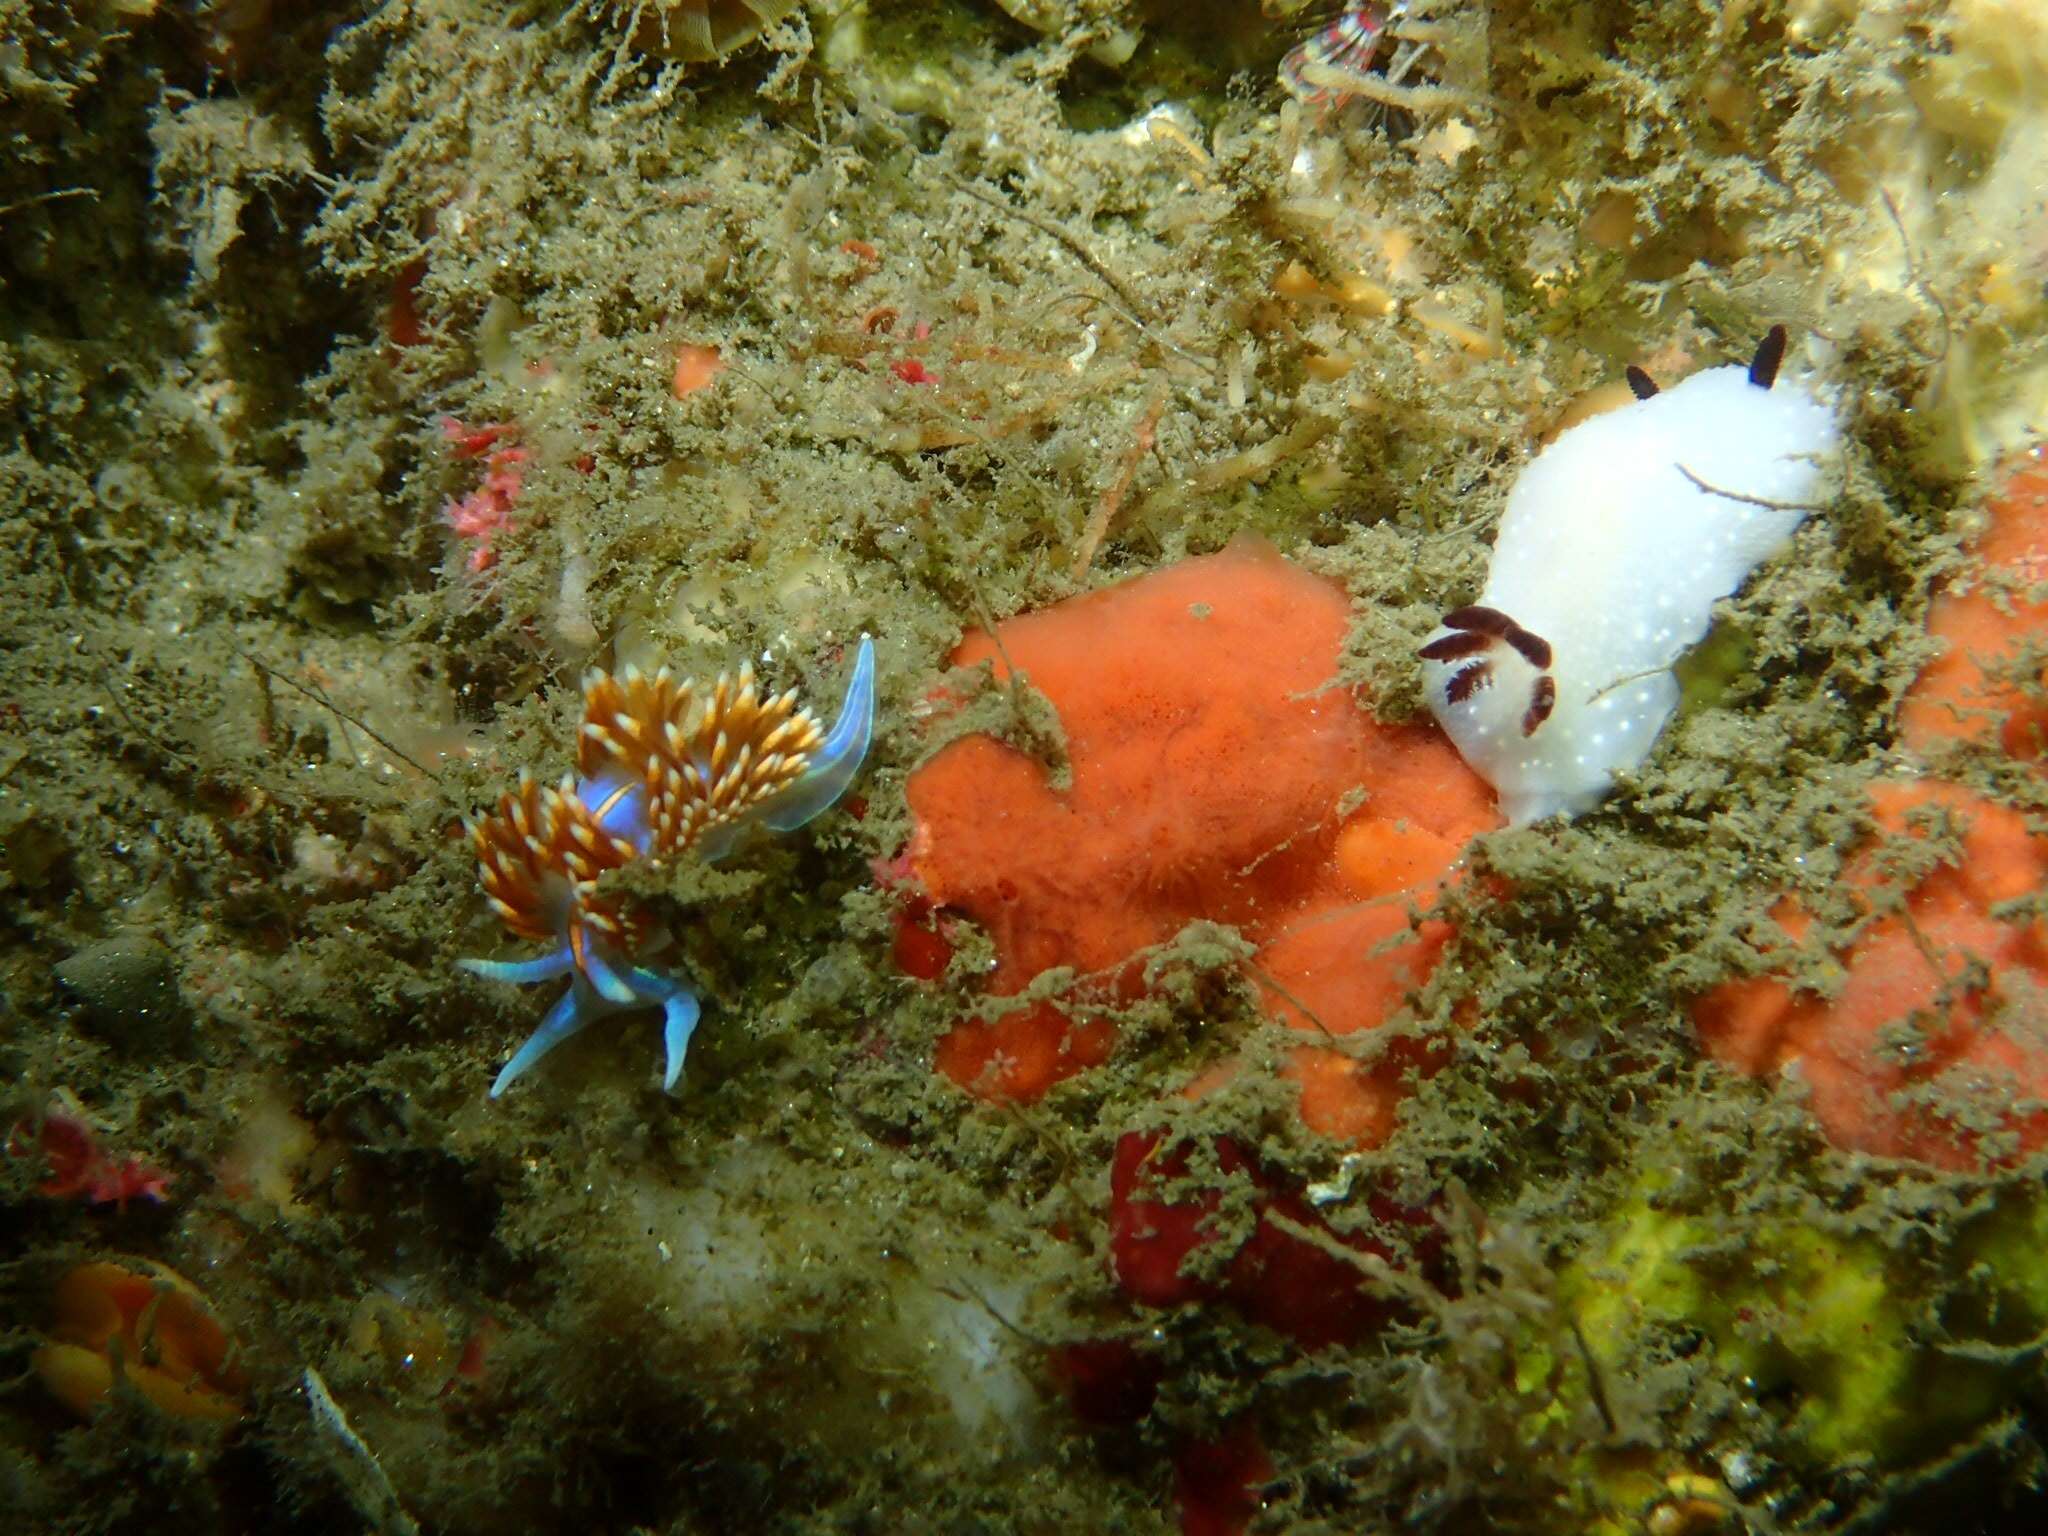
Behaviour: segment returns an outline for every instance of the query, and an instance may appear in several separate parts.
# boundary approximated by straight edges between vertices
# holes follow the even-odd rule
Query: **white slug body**
[[[1480,601],[1450,613],[1422,650],[1429,706],[1468,763],[1493,784],[1511,826],[1587,811],[1646,757],[1680,700],[1672,665],[1706,633],[1715,602],[1737,590],[1757,564],[1782,548],[1822,489],[1824,459],[1839,435],[1834,409],[1795,382],[1772,388],[1785,341],[1775,328],[1751,365],[1708,369],[1663,392],[1632,369],[1637,402],[1573,426],[1536,457],[1511,490]]]

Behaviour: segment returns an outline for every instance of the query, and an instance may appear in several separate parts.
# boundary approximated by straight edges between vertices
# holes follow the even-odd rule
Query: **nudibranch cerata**
[[[603,874],[638,859],[721,858],[751,830],[793,831],[832,805],[850,785],[870,746],[874,706],[873,643],[863,636],[840,713],[829,731],[796,702],[795,690],[764,698],[748,665],[734,679],[722,674],[706,693],[662,668],[650,677],[631,665],[616,676],[596,670],[586,676],[576,772],[547,787],[525,774],[493,813],[469,822],[485,897],[513,934],[557,946],[537,959],[511,962],[463,959],[461,967],[487,979],[522,984],[568,975],[571,986],[500,1072],[489,1092],[495,1098],[553,1048],[594,1020],[627,1009],[660,1006],[665,1013],[666,1090],[675,1087],[699,1016],[699,998],[682,979],[642,962],[664,939],[643,911],[600,892]]]
[[[1781,549],[1811,509],[1838,432],[1835,410],[1804,384],[1775,386],[1787,343],[1784,327],[1773,327],[1749,364],[1709,368],[1662,392],[1640,368],[1627,370],[1635,402],[1571,427],[1540,453],[1513,485],[1478,602],[1449,612],[1421,650],[1429,706],[1468,763],[1495,786],[1510,826],[1587,811],[1647,755],[1680,701],[1673,664],[1707,632],[1714,603],[1736,591],[1757,564]]]

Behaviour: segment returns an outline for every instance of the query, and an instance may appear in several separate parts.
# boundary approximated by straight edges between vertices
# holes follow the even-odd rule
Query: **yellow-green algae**
[[[1789,1402],[1784,1428],[1795,1453],[1821,1466],[1901,1464],[1930,1457],[1997,1415],[2021,1378],[2048,1322],[2048,1294],[2036,1259],[2045,1221],[2038,1198],[1996,1205],[1969,1220],[1950,1251],[1952,1298],[1935,1293],[1875,1235],[1854,1230],[1819,1208],[1779,1210],[1733,1222],[1724,1203],[1686,1201],[1669,1173],[1648,1173],[1564,1272],[1560,1291],[1581,1322],[1590,1349],[1610,1366],[1681,1339],[1711,1353],[1715,1369],[1756,1400]]]

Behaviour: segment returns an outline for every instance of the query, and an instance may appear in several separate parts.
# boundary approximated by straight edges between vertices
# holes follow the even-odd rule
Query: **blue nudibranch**
[[[793,831],[838,801],[859,770],[871,741],[874,704],[873,643],[863,636],[841,710],[829,733],[796,700],[795,690],[763,699],[749,666],[734,679],[721,675],[707,694],[663,668],[650,677],[631,666],[616,676],[598,670],[586,675],[577,772],[548,787],[526,774],[493,814],[469,822],[484,894],[506,925],[520,937],[557,943],[551,952],[527,961],[460,960],[461,968],[488,979],[523,985],[568,975],[570,986],[501,1071],[489,1091],[494,1099],[558,1044],[598,1018],[629,1009],[659,1007],[665,1012],[666,1090],[675,1087],[700,1013],[699,998],[683,980],[634,958],[659,942],[646,916],[597,890],[603,873],[641,858],[723,858],[750,830]]]

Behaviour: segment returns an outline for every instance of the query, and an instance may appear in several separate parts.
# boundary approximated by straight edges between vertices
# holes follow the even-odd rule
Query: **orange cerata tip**
[[[1782,1071],[1803,1085],[1823,1132],[1840,1148],[1964,1170],[2008,1165],[2048,1145],[2048,1045],[2028,1015],[2048,980],[2048,934],[2041,920],[2007,904],[2048,887],[2048,838],[2033,832],[2021,814],[1952,784],[1922,781],[1873,785],[1871,796],[1881,841],[1859,856],[1847,878],[1873,914],[1836,958],[1838,970],[1828,997],[1799,989],[1775,975],[1747,978],[1717,986],[1694,1005],[1694,1021],[1708,1050],[1726,1064],[1755,1076]],[[1956,846],[1909,887],[1901,913],[1891,904],[1886,865],[1938,837]],[[1778,919],[1793,942],[1811,927],[1805,914],[1786,902]]]
[[[177,1419],[226,1423],[242,1417],[246,1378],[236,1362],[233,1342],[192,1284],[167,1267],[141,1260],[95,1262],[74,1267],[57,1283],[50,1341],[34,1352],[32,1367],[50,1394],[82,1417],[88,1417],[112,1395],[119,1379],[160,1412]]]
[[[1106,1056],[1114,1036],[1087,1004],[1128,1001],[1143,988],[1133,957],[1199,919],[1235,926],[1258,947],[1253,978],[1273,1016],[1301,1029],[1339,1034],[1376,1027],[1428,973],[1450,932],[1441,924],[1409,925],[1408,903],[1425,906],[1473,834],[1499,825],[1489,791],[1432,725],[1381,723],[1336,682],[1352,605],[1344,589],[1248,541],[1002,624],[1000,647],[977,631],[954,652],[955,665],[1016,666],[1058,711],[1072,782],[1055,789],[1040,761],[984,735],[949,744],[910,777],[911,869],[931,902],[965,915],[988,932],[997,956],[988,989],[1010,996],[1050,967],[1072,967],[1082,980],[1067,999],[956,1026],[939,1048],[938,1069],[978,1096],[1027,1100]],[[1317,1117],[1374,1136],[1389,1122],[1381,1089],[1347,1070],[1316,1074],[1361,1095]]]

